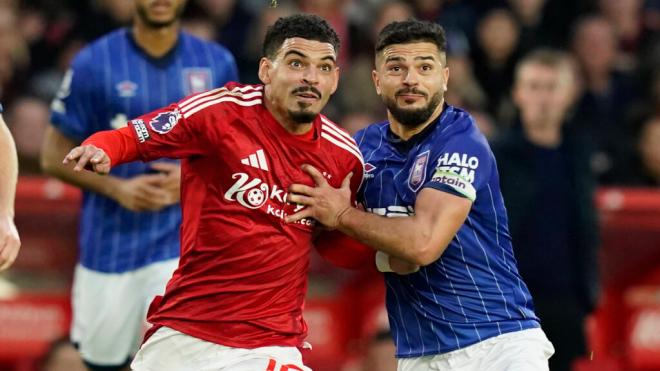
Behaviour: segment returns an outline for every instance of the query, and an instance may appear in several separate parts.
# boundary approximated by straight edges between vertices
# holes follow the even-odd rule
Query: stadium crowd
[[[658,32],[660,25],[660,3],[656,0],[412,0],[408,1],[350,0],[279,1],[274,9],[268,0],[192,0],[186,8],[184,27],[194,34],[221,42],[236,56],[242,82],[257,83],[256,68],[259,58],[259,42],[267,26],[280,16],[301,11],[318,14],[329,20],[342,39],[340,89],[325,112],[352,132],[384,117],[384,110],[372,87],[371,76],[374,36],[389,21],[411,17],[439,22],[448,32],[450,79],[447,103],[469,110],[478,120],[483,132],[493,140],[516,123],[516,113],[510,94],[516,63],[527,53],[540,46],[564,49],[572,55],[577,75],[575,100],[572,104],[570,126],[590,138],[593,145],[591,168],[601,184],[656,185],[660,183],[659,135],[660,95],[660,47]],[[48,107],[74,53],[91,40],[130,22],[133,9],[131,0],[62,1],[58,2],[3,0],[0,5],[0,97],[19,150],[22,174],[38,172],[38,157],[41,135],[49,120]]]

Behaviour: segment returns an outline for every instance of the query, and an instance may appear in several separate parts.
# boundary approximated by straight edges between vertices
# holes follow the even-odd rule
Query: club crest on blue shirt
[[[126,98],[134,97],[138,88],[137,84],[133,82],[128,80],[124,80],[116,84],[115,87],[119,96],[119,97]]]
[[[425,151],[417,156],[410,171],[408,182],[408,186],[413,192],[417,192],[424,183],[426,178],[426,167],[429,157],[430,151]]]
[[[150,127],[156,132],[161,134],[165,134],[173,129],[179,121],[181,117],[180,113],[177,109],[173,111],[168,111],[160,113],[152,119],[149,123]]]
[[[195,94],[207,91],[211,89],[212,77],[210,68],[186,68],[182,70],[183,75],[183,79],[184,91],[185,95]]]

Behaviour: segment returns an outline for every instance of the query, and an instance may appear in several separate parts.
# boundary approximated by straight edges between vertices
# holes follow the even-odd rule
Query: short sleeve
[[[433,188],[467,198],[474,202],[480,189],[485,186],[490,179],[495,162],[491,151],[484,137],[476,131],[458,133],[448,140],[439,150],[435,151],[433,159],[434,166],[431,178],[424,186]]]
[[[94,113],[94,109],[92,103],[95,92],[95,81],[90,64],[91,59],[87,50],[83,50],[74,60],[71,66],[66,72],[63,78],[59,89],[54,99],[51,104],[51,123],[66,136],[72,139],[81,141],[93,133],[91,126]]]

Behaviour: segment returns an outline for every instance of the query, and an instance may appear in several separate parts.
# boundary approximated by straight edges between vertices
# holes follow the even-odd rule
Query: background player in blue
[[[317,188],[300,185],[291,186],[289,201],[309,205],[288,220],[312,217],[328,227],[337,229],[382,252],[377,257],[379,269],[390,272],[385,274],[388,313],[399,359],[398,370],[523,371],[548,370],[548,359],[554,351],[542,330],[534,312],[530,294],[517,271],[494,157],[485,139],[468,113],[443,103],[449,72],[446,63],[446,42],[442,28],[436,24],[411,20],[389,24],[380,33],[376,47],[376,69],[373,74],[376,90],[388,108],[388,121],[372,125],[355,135],[365,160],[365,180],[362,186],[362,201],[368,213],[351,207],[347,188],[335,189],[329,186],[321,174],[309,165],[304,168],[315,180]],[[400,259],[422,267],[406,275],[392,274],[389,256],[394,257],[401,272]]]
[[[60,163],[70,149],[95,132],[124,126],[130,117],[136,117],[189,95],[211,89],[237,79],[237,69],[232,55],[219,45],[201,40],[180,31],[180,19],[186,0],[163,1],[136,0],[136,14],[132,28],[117,30],[92,43],[77,55],[52,106],[52,126],[48,129],[42,154],[42,164],[45,172],[85,189],[80,230],[80,254],[74,282],[73,295],[74,318],[71,336],[89,368],[107,370],[124,368],[140,343],[146,308],[154,296],[161,293],[177,264],[181,217],[178,203],[180,170],[177,162],[133,163],[115,167],[109,176],[103,177],[93,174],[75,173]]]
[[[20,239],[14,221],[14,202],[17,178],[18,174],[18,164],[15,144],[11,135],[2,117],[3,107],[0,103],[0,271],[6,270],[12,265],[16,258],[20,247]]]

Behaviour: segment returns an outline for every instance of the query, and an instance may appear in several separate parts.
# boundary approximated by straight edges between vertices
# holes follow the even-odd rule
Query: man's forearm
[[[15,192],[18,173],[18,164],[15,144],[11,135],[1,116],[0,117],[0,214],[6,214],[13,218],[14,214],[14,208]]]
[[[385,253],[419,265],[425,265],[434,260],[436,249],[429,245],[431,237],[427,231],[431,228],[422,227],[414,216],[399,218],[389,218],[352,208],[342,216],[338,228],[342,232],[359,241]]]
[[[110,175],[106,176],[101,176],[89,171],[74,172],[71,165],[63,165],[62,161],[71,148],[75,146],[74,142],[64,136],[51,126],[47,128],[45,141],[42,148],[41,159],[41,163],[44,173],[55,177],[65,182],[86,190],[102,194],[108,197],[112,197],[113,192],[119,179]]]

